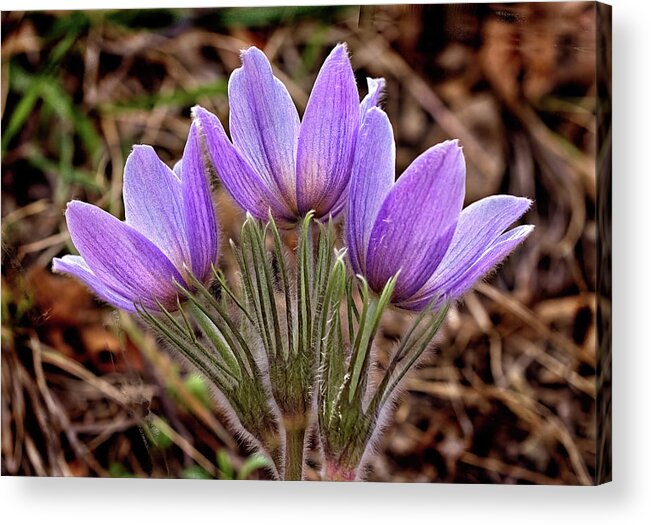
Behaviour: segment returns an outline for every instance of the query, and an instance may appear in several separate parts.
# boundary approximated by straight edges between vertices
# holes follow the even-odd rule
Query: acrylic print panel
[[[2,219],[2,475],[55,476],[591,485],[610,481],[610,184],[610,7],[592,2],[471,4],[3,12]]]

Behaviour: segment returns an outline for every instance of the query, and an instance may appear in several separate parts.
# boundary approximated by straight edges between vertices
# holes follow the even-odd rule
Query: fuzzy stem
[[[285,434],[285,459],[284,480],[289,481],[298,481],[302,480],[304,459],[303,459],[306,430],[306,426],[304,418],[297,419],[289,418],[284,418]]]
[[[357,477],[356,469],[349,469],[337,463],[337,462],[326,459],[323,466],[322,479],[325,481],[355,481]]]
[[[277,435],[271,433],[262,437],[260,441],[262,446],[262,451],[266,452],[272,460],[273,466],[272,471],[277,480],[281,478],[281,469],[283,462],[282,448],[280,445]]]

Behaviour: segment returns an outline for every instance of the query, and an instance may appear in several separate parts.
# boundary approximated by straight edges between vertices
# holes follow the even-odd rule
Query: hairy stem
[[[263,450],[267,452],[273,463],[273,473],[276,479],[280,479],[280,470],[282,463],[282,448],[276,434],[269,434],[262,437],[261,443]]]
[[[322,480],[327,481],[355,481],[357,477],[355,469],[350,469],[333,461],[326,459],[323,466],[322,476]]]
[[[284,480],[291,481],[298,481],[302,480],[304,459],[304,445],[306,430],[305,418],[284,418],[285,434],[285,459]]]

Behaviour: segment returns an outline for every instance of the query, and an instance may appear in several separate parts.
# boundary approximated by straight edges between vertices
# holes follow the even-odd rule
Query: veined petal
[[[440,284],[429,287],[429,292],[398,306],[409,309],[418,310],[423,308],[438,294],[444,299],[456,300],[467,292],[480,279],[501,262],[520,244],[525,240],[534,229],[533,225],[524,225],[512,229],[500,235],[497,239],[472,265],[467,267],[462,271],[455,274],[445,274],[440,277]]]
[[[273,75],[271,66],[265,55],[258,48],[252,47],[242,52],[242,67],[234,71],[229,80],[230,130],[234,145],[239,150],[249,163],[267,182],[270,187],[273,183],[278,186],[280,194],[291,208],[296,210],[296,156],[300,123],[298,112],[284,84]]]
[[[317,218],[328,215],[339,200],[349,181],[353,157],[355,139],[359,126],[359,99],[354,76],[345,45],[340,43],[332,51],[322,67],[317,78],[308,102],[300,129],[297,156],[297,199],[299,213],[306,214],[311,208],[316,211]]]
[[[478,261],[453,283],[450,289],[449,296],[454,299],[458,298],[471,288],[476,282],[497,265],[521,243],[527,238],[534,229],[534,225],[524,225],[512,229],[502,234],[492,246],[477,260]]]
[[[122,290],[125,297],[134,302],[141,300],[148,308],[156,308],[156,297],[165,307],[174,308],[177,295],[174,282],[185,284],[180,274],[165,254],[147,238],[128,224],[120,221],[108,213],[95,206],[78,201],[72,201],[65,212],[69,231],[74,244],[89,267],[99,280],[112,289]]]
[[[77,278],[83,282],[97,296],[104,301],[118,308],[129,311],[135,312],[134,303],[129,299],[120,293],[105,285],[91,270],[82,257],[71,255],[66,255],[62,258],[54,258],[52,268],[54,272],[67,274]]]
[[[349,191],[346,225],[346,238],[351,263],[355,273],[366,273],[366,258],[369,240],[377,215],[385,198],[391,189],[395,176],[395,143],[391,124],[386,114],[378,108],[370,109],[358,135]]]
[[[457,228],[449,248],[441,262],[432,276],[426,283],[413,297],[413,301],[419,301],[424,297],[427,301],[436,295],[447,296],[450,289],[454,288],[454,283],[469,270],[490,247],[495,243],[506,228],[516,221],[527,211],[531,204],[530,199],[506,195],[498,195],[485,198],[470,205],[461,212]]]
[[[531,199],[506,195],[498,195],[485,198],[472,204],[462,211],[456,231],[448,251],[431,279],[441,283],[443,278],[448,278],[458,274],[474,264],[481,255],[493,244],[510,225],[519,219],[531,207]]]
[[[139,145],[134,147],[125,164],[124,187],[125,221],[131,226],[153,242],[174,264],[177,268],[182,268],[183,263],[188,260],[189,252],[185,234],[181,188],[181,182],[172,170],[159,159],[151,146]]]
[[[378,104],[385,85],[385,80],[382,78],[375,79],[367,78],[368,88],[369,92],[364,98],[360,105],[360,124],[363,124],[366,117],[367,112]],[[338,199],[332,207],[331,212],[332,216],[336,216],[347,204],[348,198],[347,192],[343,191]],[[357,136],[359,137],[359,131]]]
[[[371,78],[367,78],[368,94],[365,96],[360,105],[360,116],[362,124],[366,116],[367,112],[372,108],[377,106],[385,86],[386,82],[384,78],[379,78],[375,79]]]
[[[195,121],[191,127],[180,166],[182,191],[186,236],[190,253],[191,270],[197,278],[203,281],[207,278],[211,270],[211,264],[216,262],[218,251],[218,226],[208,179],[208,171],[203,161],[199,138],[199,124]]]
[[[382,288],[388,279],[401,270],[394,293],[394,301],[399,302],[410,297],[422,286],[433,273],[446,253],[455,230],[463,202],[465,191],[465,164],[463,155],[457,141],[448,141],[431,148],[421,155],[410,165],[391,190],[380,209],[370,236],[367,260],[367,272],[370,286],[376,291]]]
[[[292,221],[295,216],[285,203],[278,199],[267,183],[257,172],[242,156],[230,142],[218,118],[208,111],[198,106],[194,106],[193,113],[206,144],[208,155],[213,166],[225,187],[238,205],[256,217],[263,220],[267,219],[269,208],[276,219],[282,221]]]

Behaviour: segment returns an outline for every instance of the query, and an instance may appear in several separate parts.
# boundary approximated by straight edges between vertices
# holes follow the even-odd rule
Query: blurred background
[[[2,475],[224,478],[265,478],[266,473],[232,437],[202,378],[181,368],[134,319],[97,302],[77,281],[50,273],[51,258],[73,252],[62,212],[71,198],[92,202],[122,217],[122,167],[133,143],[150,143],[170,165],[181,156],[190,121],[190,107],[200,103],[228,123],[227,80],[239,63],[238,51],[253,44],[264,50],[302,113],[320,65],[336,42],[347,41],[362,97],[366,92],[365,76],[384,77],[388,83],[383,105],[395,127],[398,174],[427,147],[448,138],[460,138],[468,164],[466,204],[495,193],[522,195],[536,200],[523,222],[537,225],[534,233],[497,272],[450,312],[437,346],[410,381],[368,472],[368,480],[403,482],[589,484],[609,473],[598,453],[597,378],[597,328],[608,334],[608,315],[597,322],[598,237],[596,168],[610,159],[598,146],[610,130],[599,130],[600,71],[597,65],[599,39],[610,37],[592,2],[583,3],[251,8],[2,13]],[[215,190],[224,240],[236,236],[244,216],[219,187]],[[380,354],[399,338],[406,325],[406,315],[395,310],[383,321]],[[315,461],[309,479],[319,479]]]

